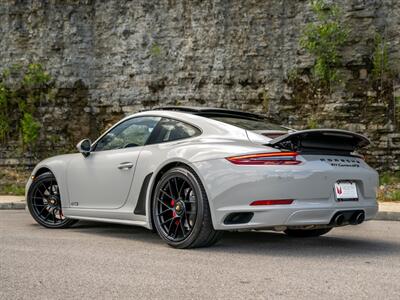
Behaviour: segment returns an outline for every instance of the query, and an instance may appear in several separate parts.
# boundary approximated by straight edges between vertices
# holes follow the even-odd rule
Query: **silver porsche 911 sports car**
[[[26,187],[26,196],[29,212],[38,223],[49,228],[62,228],[70,226],[78,220],[91,220],[143,226],[156,231],[169,245],[179,248],[191,248],[211,245],[217,241],[224,230],[255,229],[267,229],[283,231],[289,236],[300,237],[310,237],[319,236],[338,226],[359,224],[374,217],[377,211],[376,190],[379,176],[355,151],[369,144],[368,139],[361,135],[343,130],[321,129],[297,131],[270,123],[262,116],[245,112],[221,109],[182,107],[164,107],[157,109],[138,113],[125,118],[108,130],[93,143],[87,139],[81,141],[77,146],[80,153],[57,156],[42,161],[35,167]]]

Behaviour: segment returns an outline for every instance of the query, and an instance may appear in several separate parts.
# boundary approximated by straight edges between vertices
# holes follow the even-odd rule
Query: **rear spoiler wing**
[[[273,139],[265,145],[281,149],[286,149],[299,152],[318,153],[325,153],[330,152],[335,153],[349,154],[357,149],[363,148],[370,144],[369,139],[362,135],[348,131],[332,129],[309,129],[311,130],[306,130],[291,132]]]

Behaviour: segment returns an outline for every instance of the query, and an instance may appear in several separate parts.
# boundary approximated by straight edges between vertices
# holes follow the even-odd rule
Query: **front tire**
[[[154,191],[152,202],[152,217],[154,222],[154,226],[159,236],[171,246],[179,249],[190,248],[194,248],[210,246],[215,243],[220,239],[222,232],[214,230],[212,223],[210,210],[206,193],[204,188],[198,176],[193,170],[185,166],[180,167],[176,167],[166,172],[159,181]]]
[[[27,205],[30,213],[34,220],[41,225],[48,228],[66,228],[71,226],[77,222],[77,220],[70,219],[65,217],[62,212],[61,201],[61,197],[56,179],[52,173],[46,171],[46,173],[39,175],[32,183],[29,189],[27,197]]]
[[[288,229],[284,231],[288,236],[295,237],[317,237],[325,234],[329,232],[333,228],[322,228],[318,229],[313,229],[309,230],[305,229]]]

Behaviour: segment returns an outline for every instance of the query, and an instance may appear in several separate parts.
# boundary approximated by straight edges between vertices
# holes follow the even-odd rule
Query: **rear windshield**
[[[288,129],[282,126],[274,124],[262,119],[252,119],[236,117],[228,116],[206,116],[209,118],[226,123],[232,125],[248,130],[254,131],[257,130],[272,130],[287,131]]]

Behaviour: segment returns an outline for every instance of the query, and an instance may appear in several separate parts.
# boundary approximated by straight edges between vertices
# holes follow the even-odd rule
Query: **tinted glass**
[[[201,133],[198,129],[186,123],[171,119],[163,118],[158,124],[153,134],[149,143],[153,144],[158,143],[173,141],[187,138],[195,136]]]
[[[232,125],[248,130],[278,130],[287,131],[288,129],[279,125],[274,124],[262,119],[256,120],[258,119],[250,119],[237,117],[225,116],[206,116],[212,119],[226,123]]]
[[[153,130],[161,118],[159,117],[140,117],[136,118],[131,118],[120,124],[107,133],[97,144],[94,151],[99,151],[119,149],[131,147],[142,146],[145,144]]]

